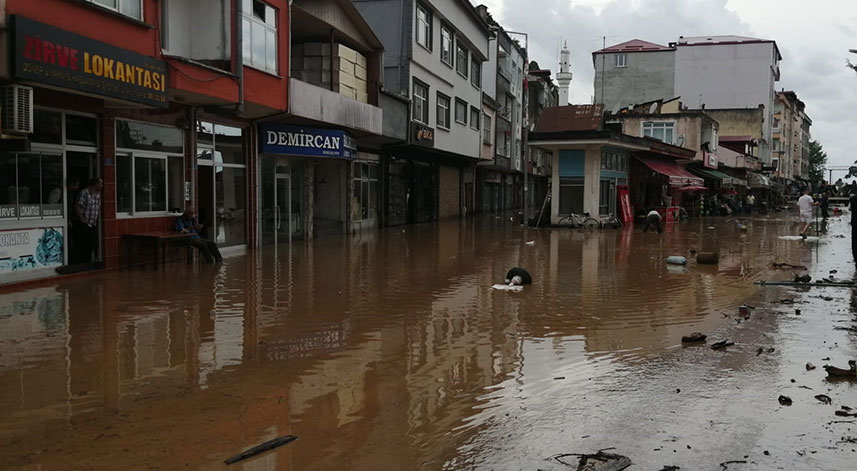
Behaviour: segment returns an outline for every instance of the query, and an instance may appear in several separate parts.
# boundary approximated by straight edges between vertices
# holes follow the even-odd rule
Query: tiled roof
[[[673,48],[637,39],[629,41],[605,48],[594,52],[595,53],[635,52],[667,51],[673,50]]]

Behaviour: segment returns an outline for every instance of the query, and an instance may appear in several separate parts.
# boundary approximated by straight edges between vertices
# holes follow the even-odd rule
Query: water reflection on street
[[[264,440],[291,433],[300,440],[242,465],[244,469],[517,469],[546,458],[546,450],[566,451],[584,435],[620,429],[621,400],[656,372],[675,367],[664,359],[686,332],[713,330],[724,322],[721,312],[760,292],[751,282],[768,277],[772,260],[811,264],[814,254],[807,244],[777,238],[795,232],[794,224],[758,219],[743,233],[731,220],[692,221],[661,234],[620,231],[527,230],[493,217],[387,230],[353,239],[324,238],[311,245],[280,246],[226,259],[222,265],[106,273],[23,291],[0,293],[0,463],[18,470],[85,469],[224,469],[223,459]],[[687,255],[691,249],[719,251],[719,266],[669,267],[662,262],[667,255]],[[519,294],[490,290],[516,264],[528,268],[536,282]]]

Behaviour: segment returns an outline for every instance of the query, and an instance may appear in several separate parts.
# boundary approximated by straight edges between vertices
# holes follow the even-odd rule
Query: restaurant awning
[[[692,172],[704,178],[716,180],[720,180],[723,186],[747,186],[747,181],[733,177],[717,170],[694,167],[688,167]]]
[[[766,189],[771,187],[771,181],[767,176],[752,172],[747,172],[747,176],[750,189]]]
[[[688,170],[672,161],[656,159],[654,158],[637,156],[635,157],[652,170],[668,177],[670,186],[704,186],[704,180],[692,174]]]

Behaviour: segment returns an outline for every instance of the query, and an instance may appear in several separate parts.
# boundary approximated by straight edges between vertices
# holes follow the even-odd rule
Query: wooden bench
[[[186,255],[187,263],[190,264],[192,260],[192,247],[190,243],[194,235],[190,233],[132,233],[122,235],[122,239],[125,241],[127,253],[127,263],[130,268],[133,264],[134,245],[141,243],[155,245],[156,253],[154,260],[155,267],[157,268],[159,259],[162,265],[166,265],[166,245],[171,244],[184,245],[186,248]]]

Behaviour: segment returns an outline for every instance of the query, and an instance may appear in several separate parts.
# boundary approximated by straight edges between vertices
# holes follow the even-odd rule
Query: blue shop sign
[[[260,143],[261,153],[267,154],[354,159],[356,154],[356,140],[344,131],[272,124],[261,124],[260,129]]]

